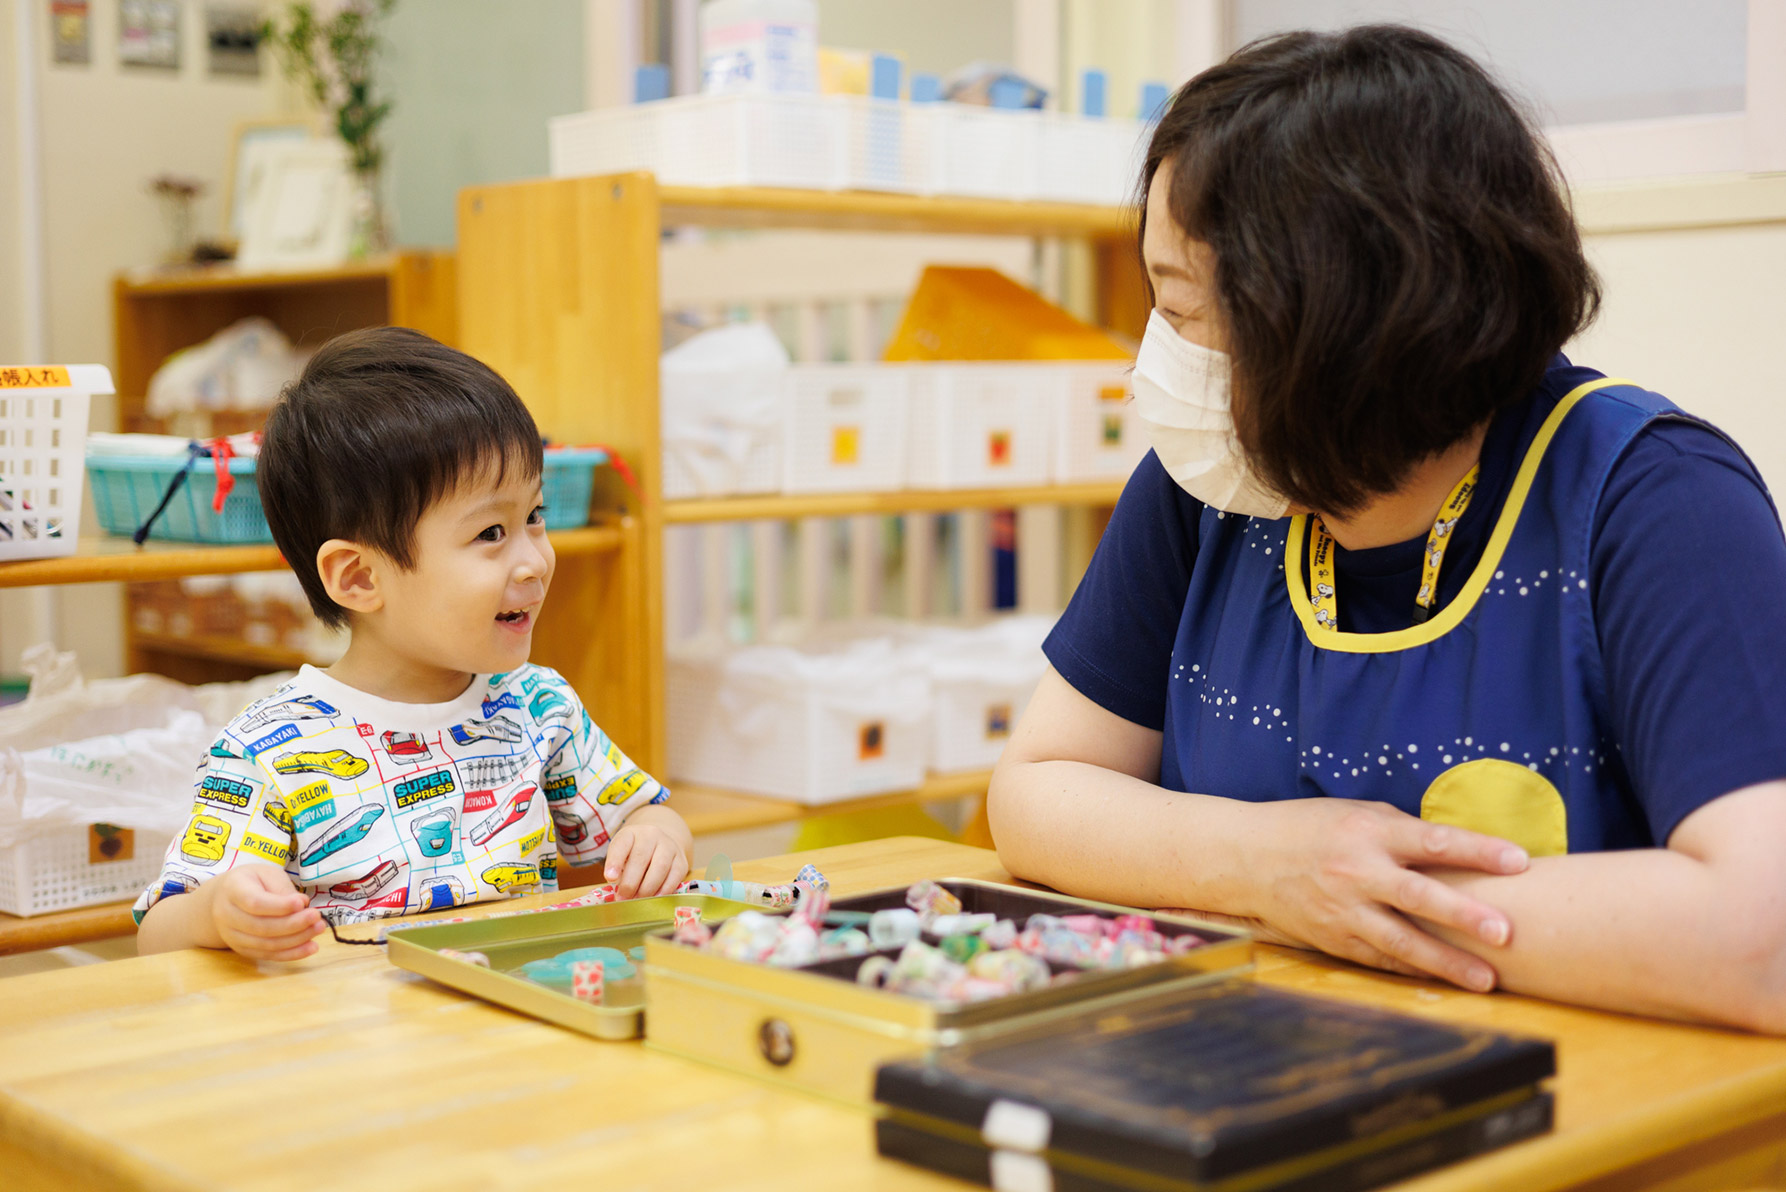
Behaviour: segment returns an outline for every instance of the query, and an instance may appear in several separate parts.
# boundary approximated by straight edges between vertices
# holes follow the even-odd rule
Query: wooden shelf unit
[[[1035,503],[1110,505],[1121,488],[1117,483],[961,492],[908,492],[663,500],[659,419],[660,249],[664,229],[679,226],[807,228],[1064,237],[1085,241],[1091,250],[1098,322],[1137,340],[1146,322],[1146,297],[1136,259],[1133,216],[1126,208],[776,189],[661,187],[649,173],[613,176],[538,180],[469,188],[460,193],[458,212],[461,346],[509,378],[547,435],[562,441],[607,443],[629,462],[641,485],[637,498],[615,484],[604,496],[640,518],[642,550],[622,569],[632,587],[610,621],[585,618],[578,631],[593,636],[591,653],[605,659],[597,685],[577,685],[604,728],[641,764],[662,773],[666,752],[662,535],[666,524],[1007,507]]]
[[[241,319],[252,316],[268,318],[297,346],[313,348],[332,336],[351,329],[389,324],[413,327],[450,344],[457,341],[455,259],[451,251],[407,250],[323,270],[247,273],[226,265],[126,272],[114,280],[113,295],[117,393],[120,430],[161,430],[161,420],[149,417],[145,405],[150,379],[170,355],[199,343]],[[258,423],[260,412],[243,412],[232,420]]]

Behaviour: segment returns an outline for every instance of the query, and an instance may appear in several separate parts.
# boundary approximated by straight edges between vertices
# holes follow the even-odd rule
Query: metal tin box
[[[1186,990],[1250,970],[1253,946],[1247,933],[1177,915],[1153,915],[1163,935],[1196,934],[1208,943],[1155,964],[1121,970],[1090,970],[1047,988],[969,1004],[942,1004],[857,984],[854,975],[866,956],[824,961],[799,968],[780,968],[729,959],[676,943],[665,930],[646,934],[644,972],[650,1009],[646,1043],[649,1047],[863,1106],[872,1104],[875,1070],[884,1062],[1101,1010],[1168,1000]],[[1129,908],[967,879],[940,879],[940,884],[961,899],[965,913],[992,913],[1021,922],[1033,914],[1135,913]],[[871,911],[904,905],[905,886],[836,900],[833,911]]]
[[[598,1038],[627,1039],[640,1035],[645,1004],[641,980],[610,981],[604,1003],[596,1006],[517,974],[522,965],[581,947],[609,947],[630,953],[652,930],[671,927],[676,907],[698,907],[705,922],[717,923],[750,906],[743,902],[697,894],[680,894],[580,907],[500,916],[464,922],[396,928],[387,937],[389,959],[398,966],[483,999]],[[490,960],[490,968],[442,954],[442,950],[483,953]]]

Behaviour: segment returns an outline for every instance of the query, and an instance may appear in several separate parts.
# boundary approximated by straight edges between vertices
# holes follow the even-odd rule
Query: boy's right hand
[[[208,884],[216,886],[211,907],[213,924],[225,946],[251,960],[296,961],[317,952],[315,937],[327,929],[321,916],[281,869],[263,863],[235,866]]]

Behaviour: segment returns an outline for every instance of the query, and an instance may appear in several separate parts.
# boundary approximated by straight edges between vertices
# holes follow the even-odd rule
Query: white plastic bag
[[[779,447],[789,355],[771,329],[763,323],[738,323],[711,329],[690,338],[663,356],[660,364],[662,445],[665,454],[666,496],[709,496],[772,490],[778,480]]]
[[[190,687],[158,676],[138,675],[86,684],[71,654],[58,654],[47,644],[27,649],[22,660],[34,680],[24,702],[0,710],[0,848],[71,826],[100,823],[170,834],[179,832],[190,813],[193,782],[218,731],[244,706],[288,681],[290,674],[264,676],[247,682]]]
[[[309,353],[297,351],[279,328],[263,317],[253,316],[234,323],[202,343],[172,355],[150,379],[147,404],[148,413],[161,417],[194,410],[270,408],[284,385],[300,373]]]

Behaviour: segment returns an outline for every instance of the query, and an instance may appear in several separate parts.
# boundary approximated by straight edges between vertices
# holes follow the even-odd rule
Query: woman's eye
[[[529,515],[528,522],[531,525],[542,525],[544,521],[544,516],[547,509],[543,504],[535,507]]]
[[[504,536],[504,527],[499,524],[493,524],[479,533],[476,540],[493,543],[502,541]]]

